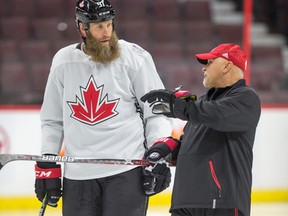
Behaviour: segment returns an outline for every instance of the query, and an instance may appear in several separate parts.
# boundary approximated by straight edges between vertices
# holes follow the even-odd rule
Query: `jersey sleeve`
[[[144,59],[135,76],[133,81],[133,86],[136,96],[138,102],[140,106],[143,111],[143,118],[145,129],[145,136],[147,141],[148,149],[158,138],[163,137],[171,136],[172,130],[172,124],[171,120],[164,116],[160,115],[154,115],[151,110],[148,103],[143,103],[140,99],[142,96],[152,90],[159,89],[163,89],[164,86],[158,74],[153,60],[150,54],[146,53],[147,54]]]
[[[41,143],[42,147],[41,150],[41,154],[58,154],[62,146],[63,138],[63,107],[62,103],[63,93],[63,85],[61,82],[61,78],[58,73],[59,68],[55,69],[52,62],[52,65],[46,86],[43,103],[41,109],[40,113],[41,127]]]

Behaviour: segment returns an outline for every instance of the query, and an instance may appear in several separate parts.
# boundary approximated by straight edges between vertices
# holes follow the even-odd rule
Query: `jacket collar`
[[[246,86],[246,80],[244,79],[240,79],[240,80],[233,84],[233,85],[222,88],[213,88],[209,89],[206,95],[206,98],[209,99],[214,99],[216,98],[221,94],[234,87]]]

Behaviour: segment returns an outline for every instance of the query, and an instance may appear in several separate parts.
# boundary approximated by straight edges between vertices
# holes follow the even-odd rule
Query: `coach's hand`
[[[171,182],[171,173],[170,169],[166,164],[164,160],[163,162],[155,164],[154,166],[149,166],[145,168],[143,172],[144,182],[143,181],[144,192],[146,196],[151,196],[161,192],[167,188],[168,188]]]
[[[141,97],[141,101],[146,102],[148,102],[152,108],[152,112],[155,114],[162,114],[168,117],[175,117],[173,113],[175,98],[176,98],[188,101],[189,100],[194,101],[198,98],[194,95],[193,95],[188,91],[183,91],[179,89],[173,91],[165,89],[153,90]]]
[[[35,173],[36,177],[35,184],[35,192],[38,199],[38,200],[42,202],[46,194],[47,194],[48,204],[49,205],[53,207],[57,207],[57,203],[59,200],[62,194],[61,185],[61,165],[55,164],[57,163],[42,162],[38,162],[35,166]]]

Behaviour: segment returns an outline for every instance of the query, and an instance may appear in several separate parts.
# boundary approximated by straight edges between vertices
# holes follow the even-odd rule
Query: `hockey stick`
[[[145,160],[135,159],[82,159],[69,156],[58,156],[46,155],[40,156],[36,155],[16,154],[0,154],[0,169],[8,163],[14,161],[20,161],[18,160],[27,161],[49,162],[53,162],[74,163],[79,163],[96,164],[125,165],[146,166],[152,165],[149,161]],[[177,164],[174,162],[167,162],[169,166],[174,166]]]
[[[44,199],[43,198],[42,203],[38,216],[44,216],[44,215],[46,208],[46,207],[48,203],[47,194],[45,194]]]

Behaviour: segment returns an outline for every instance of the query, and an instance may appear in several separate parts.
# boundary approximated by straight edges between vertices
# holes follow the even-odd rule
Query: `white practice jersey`
[[[65,146],[65,155],[80,158],[90,158],[99,159],[103,158],[120,159],[142,159],[146,148],[150,147],[159,137],[166,137],[171,135],[171,123],[166,117],[153,115],[148,103],[143,103],[140,99],[144,94],[154,89],[163,89],[164,87],[156,71],[154,63],[150,54],[137,45],[119,39],[120,57],[112,62],[107,64],[98,63],[94,61],[74,44],[66,47],[57,52],[53,59],[46,87],[43,104],[41,110],[42,144],[41,154],[59,154],[63,141]],[[64,176],[71,179],[89,179],[105,177],[120,173],[134,168],[133,166],[119,165],[73,164],[66,163],[64,171]]]

